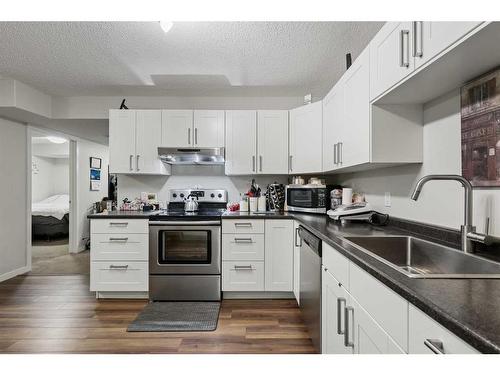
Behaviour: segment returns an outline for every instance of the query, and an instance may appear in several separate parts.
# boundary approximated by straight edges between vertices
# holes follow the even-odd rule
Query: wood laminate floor
[[[294,300],[223,300],[217,330],[210,332],[166,332],[136,333],[126,332],[126,328],[146,304],[146,300],[96,300],[94,294],[89,292],[88,276],[84,275],[69,276],[22,276],[0,283],[0,353],[310,353],[314,352],[310,338],[301,318],[300,312]]]

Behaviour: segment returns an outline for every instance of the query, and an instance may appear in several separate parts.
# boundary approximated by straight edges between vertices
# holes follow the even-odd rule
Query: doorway
[[[76,171],[76,141],[64,135],[56,134],[42,130],[33,130],[30,132],[31,144],[31,242],[27,256],[31,259],[31,270],[30,275],[53,275],[88,274],[90,261],[89,251],[80,252],[73,247],[75,231],[75,198],[74,190]]]

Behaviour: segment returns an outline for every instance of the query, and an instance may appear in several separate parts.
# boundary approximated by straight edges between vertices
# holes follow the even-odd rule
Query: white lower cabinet
[[[223,261],[222,274],[222,291],[264,291],[264,261]]]
[[[138,261],[114,261],[110,262],[100,261],[98,262],[91,262],[91,266],[90,271],[91,275],[90,280],[90,290],[100,292],[127,292],[148,291],[148,262]]]
[[[287,219],[285,220],[265,220],[265,291],[282,291],[289,292],[293,291],[293,250],[294,246],[293,241],[294,237],[293,226],[293,221]]]
[[[447,329],[438,323],[413,305],[409,305],[409,354],[478,354],[478,351],[456,336]]]

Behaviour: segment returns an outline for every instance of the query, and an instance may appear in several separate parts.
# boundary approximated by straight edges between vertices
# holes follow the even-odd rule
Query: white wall
[[[32,155],[32,161],[36,167],[36,170],[32,168],[32,202],[38,202],[50,196],[58,194],[69,194],[69,158],[49,158]]]
[[[245,193],[251,185],[252,176],[237,176],[229,177],[224,175],[224,168],[221,166],[173,166],[172,171],[172,176],[143,176],[119,175],[118,180],[118,199],[120,204],[124,197],[131,199],[139,197],[141,192],[148,192],[157,193],[159,201],[168,201],[170,189],[201,187],[200,188],[226,189],[228,192],[228,197],[229,201],[239,201],[240,193]],[[256,181],[264,191],[269,183],[277,182],[286,184],[287,176],[255,176]]]
[[[0,187],[0,197],[2,197],[2,208],[0,212],[0,281],[4,280],[26,271],[27,223],[27,178],[26,171],[28,166],[27,161],[27,127],[21,124],[6,120],[0,118],[0,173],[2,180]]]
[[[107,196],[108,182],[109,151],[107,146],[83,140],[77,141],[77,179],[76,184],[78,197],[76,210],[77,224],[76,237],[78,241],[78,249],[70,249],[70,251],[82,251],[85,247],[85,241],[89,236],[89,220],[87,216],[92,210],[93,203],[100,201]],[[101,191],[90,191],[90,157],[102,158],[101,169]]]
[[[364,192],[368,201],[375,206],[376,210],[398,217],[458,229],[463,223],[463,188],[457,182],[431,181],[425,185],[418,201],[414,202],[409,198],[415,184],[420,177],[429,174],[461,174],[461,134],[460,111],[460,94],[458,89],[424,105],[424,161],[422,165],[403,166],[335,176],[333,180],[347,186],[352,186],[355,191]],[[474,189],[474,223],[479,231],[483,231],[486,215],[491,216],[490,229],[491,234],[500,235],[500,189]],[[384,192],[390,192],[392,196],[392,207],[384,207]]]

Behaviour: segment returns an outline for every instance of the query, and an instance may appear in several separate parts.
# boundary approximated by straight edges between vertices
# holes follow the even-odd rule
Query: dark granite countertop
[[[409,234],[394,226],[377,227],[363,223],[355,223],[344,225],[333,221],[326,216],[320,215],[293,213],[248,214],[227,212],[222,219],[233,218],[284,218],[295,219],[307,229],[414,305],[426,313],[477,350],[484,353],[500,353],[500,280],[496,279],[415,279],[409,278],[392,268],[346,242],[342,239],[347,236],[358,235],[366,236],[373,235]]]
[[[106,212],[86,215],[88,219],[106,219],[111,218],[118,219],[116,218],[139,219],[147,219],[153,214],[155,214],[159,211],[145,211],[147,212],[141,211],[109,211],[111,212]]]

